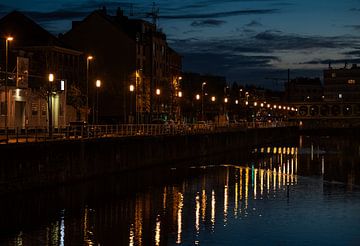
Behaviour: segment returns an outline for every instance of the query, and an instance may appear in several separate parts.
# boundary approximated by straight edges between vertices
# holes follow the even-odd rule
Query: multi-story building
[[[287,101],[290,102],[321,101],[323,100],[323,87],[320,78],[310,78],[301,77],[294,79],[290,80],[285,89],[285,93]]]
[[[297,112],[292,112],[291,118],[301,121],[305,127],[317,128],[326,127],[343,127],[360,126],[360,68],[355,64],[350,68],[345,67],[343,68],[335,69],[330,67],[324,71],[324,78],[323,95],[321,100],[314,100],[314,97],[304,101],[293,102],[293,106],[297,107]]]
[[[62,40],[71,46],[82,51],[95,58],[90,65],[90,84],[89,88],[90,94],[94,94],[94,79],[101,79],[103,83],[100,99],[100,116],[103,121],[128,122],[146,122],[163,114],[169,116],[175,112],[172,108],[172,93],[177,90],[178,79],[181,74],[181,57],[168,47],[165,34],[157,30],[155,25],[143,20],[129,18],[123,15],[123,11],[119,9],[115,16],[109,15],[105,8],[93,12],[82,21],[73,23],[72,29],[63,35]],[[129,90],[131,85],[134,90]]]
[[[360,102],[360,68],[354,63],[351,68],[343,67],[345,68],[335,69],[330,67],[324,71],[324,91],[325,101],[330,102]]]
[[[81,95],[77,95],[69,93],[79,86],[82,78],[81,67],[83,63],[83,56],[81,52],[74,50],[68,48],[56,38],[33,21],[20,12],[14,11],[3,17],[0,21],[0,36],[2,40],[6,40],[1,48],[1,55],[0,59],[1,69],[1,91],[0,124],[1,126],[25,128],[25,126],[36,127],[44,127],[48,126],[49,116],[52,115],[52,125],[55,127],[60,127],[81,118],[80,114],[81,102]],[[54,81],[49,83],[49,74],[54,74]],[[8,64],[8,72],[6,77],[6,64]]]

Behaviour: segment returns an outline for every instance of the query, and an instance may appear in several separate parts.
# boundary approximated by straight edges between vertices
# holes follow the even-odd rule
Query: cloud
[[[191,23],[191,26],[196,27],[213,27],[220,26],[226,23],[226,21],[219,20],[213,19],[206,19],[208,20],[195,21]]]
[[[75,19],[82,18],[89,14],[89,12],[78,11],[60,10],[56,10],[58,11],[46,12],[40,12],[32,11],[26,12],[24,13],[37,21],[42,22],[53,21]]]
[[[357,59],[317,59],[304,62],[303,62],[299,64],[315,65],[319,64],[323,65],[330,64],[355,64],[360,63],[360,58],[355,58]]]
[[[345,25],[345,27],[355,29],[353,30],[359,31],[360,29],[360,25]]]
[[[343,53],[343,54],[347,55],[351,55],[360,56],[360,49],[356,50],[355,50]]]
[[[160,15],[161,20],[162,19],[198,19],[217,18],[226,17],[244,15],[252,15],[271,14],[278,13],[280,9],[255,9],[253,10],[239,10],[223,12],[206,13],[202,14],[198,14],[168,15]]]
[[[266,45],[269,50],[300,50],[316,48],[336,48],[351,47],[354,45],[354,41],[360,41],[360,37],[350,36],[336,36],[332,37],[312,36],[293,34],[285,34],[281,32],[269,30],[259,33],[253,37],[257,41],[259,45]]]
[[[264,26],[259,22],[254,20],[249,23],[244,26],[248,27],[257,27]]]
[[[360,11],[360,8],[351,8],[350,11]]]

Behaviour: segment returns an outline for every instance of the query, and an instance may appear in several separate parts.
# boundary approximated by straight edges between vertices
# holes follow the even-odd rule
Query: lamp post
[[[9,36],[10,37],[7,37],[5,41],[6,45],[6,57],[5,74],[5,108],[6,112],[5,117],[5,129],[7,129],[8,117],[8,87],[7,89],[8,81],[8,56],[9,42],[13,41],[13,37]]]
[[[156,90],[157,100],[157,112],[158,116],[157,116],[159,119],[160,111],[160,97],[161,91],[158,87]]]
[[[48,121],[49,131],[48,129],[49,134],[49,138],[52,138],[52,130],[53,126],[52,111],[52,83],[54,80],[54,76],[51,72],[48,77],[49,84],[48,91],[48,117],[49,123]]]
[[[99,112],[99,92],[101,85],[101,80],[96,80],[96,124],[98,124]]]
[[[90,62],[93,58],[94,57],[90,55],[87,57],[86,64],[86,111],[87,109],[86,117],[86,121],[88,124],[88,119],[89,113],[88,108],[89,110],[89,68]]]
[[[180,123],[182,121],[181,112],[181,104],[182,100],[181,102],[182,95],[182,91],[180,91],[178,92],[179,102],[179,113]]]
[[[202,88],[201,103],[201,119],[203,122],[204,118],[204,87],[206,84],[206,82],[203,82],[202,84]]]
[[[133,123],[133,120],[132,107],[133,109],[132,104],[132,100],[133,102],[132,97],[132,95],[135,89],[134,85],[131,84],[129,87],[130,95],[130,118],[131,122],[128,123]]]

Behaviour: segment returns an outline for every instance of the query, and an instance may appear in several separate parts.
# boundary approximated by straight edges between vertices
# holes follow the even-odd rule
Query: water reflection
[[[1,229],[10,224],[6,220],[13,221],[12,230],[1,232],[0,243],[11,245],[32,245],[39,244],[44,245],[225,245],[234,240],[250,240],[249,235],[256,233],[255,224],[264,235],[277,234],[275,230],[279,221],[296,230],[298,221],[293,221],[292,216],[299,218],[315,208],[318,220],[323,212],[326,219],[330,215],[322,209],[324,192],[328,195],[327,201],[332,201],[328,207],[333,206],[332,195],[336,191],[339,197],[338,187],[327,185],[326,181],[344,180],[347,192],[354,190],[359,179],[359,166],[355,164],[360,155],[359,151],[347,167],[350,159],[328,149],[326,153],[322,144],[323,139],[313,139],[302,137],[300,141],[300,149],[296,146],[264,146],[253,150],[253,158],[245,163],[238,162],[233,164],[163,170],[135,178],[131,176],[99,184],[87,185],[76,190],[62,190],[57,197],[48,193],[40,197],[16,197],[1,205],[2,213],[10,212],[1,223]],[[348,213],[360,212],[360,193],[351,193],[353,207],[346,203],[344,207]],[[10,205],[19,202],[31,203],[33,207],[18,214],[12,210]],[[351,220],[353,231],[358,232],[360,218],[355,216],[356,221]],[[227,229],[231,232],[230,241],[226,242]],[[41,218],[39,223],[32,224],[37,215]],[[289,242],[297,236],[290,233]],[[308,181],[305,176],[317,177]],[[278,233],[285,233],[281,227]],[[337,218],[333,210],[331,216]],[[349,218],[355,217],[349,213]]]

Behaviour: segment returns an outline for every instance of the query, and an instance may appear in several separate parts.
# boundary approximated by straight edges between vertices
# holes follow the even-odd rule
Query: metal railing
[[[123,137],[127,137],[171,135],[186,135],[235,131],[256,128],[270,128],[294,126],[297,124],[289,122],[240,122],[242,123],[218,124],[136,124],[102,125],[70,125],[63,127],[53,129],[50,136],[48,127],[28,127],[23,129],[19,128],[0,128],[0,144],[17,143],[44,142],[49,141],[72,140],[76,140],[102,138]]]

